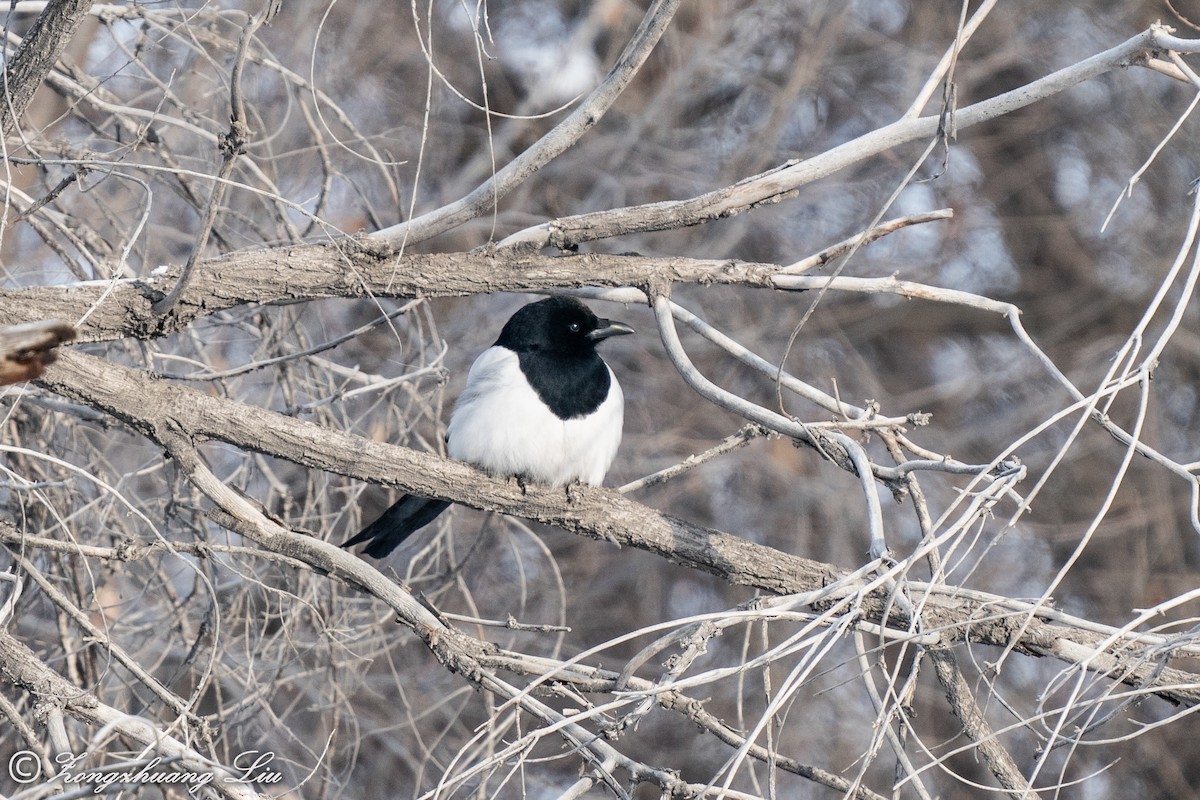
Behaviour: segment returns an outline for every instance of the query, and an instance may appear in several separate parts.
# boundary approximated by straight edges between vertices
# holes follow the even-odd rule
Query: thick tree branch
[[[152,277],[0,290],[0,324],[16,324],[49,317],[76,320],[86,317],[77,330],[83,341],[106,341],[128,337],[150,339],[180,330],[193,321],[232,308],[249,305],[280,305],[325,298],[464,296],[491,292],[538,292],[587,286],[620,287],[678,284],[718,284],[793,291],[824,288],[946,302],[1006,316],[1017,314],[1014,306],[969,293],[933,287],[894,278],[863,278],[792,275],[784,265],[743,261],[599,254],[561,256],[480,250],[463,253],[407,255],[393,258],[341,244],[245,251],[198,263],[176,307],[166,317],[155,314],[152,306],[176,283],[178,272],[175,268],[158,271]]]
[[[47,5],[25,37],[22,45],[4,71],[4,101],[0,108],[0,131],[6,136],[11,133],[38,89],[69,42],[79,24],[87,14],[94,0],[51,0]]]
[[[461,296],[502,291],[530,292],[587,285],[617,286],[640,285],[662,280],[680,283],[713,283],[768,287],[781,265],[737,261],[587,254],[565,257],[530,254],[497,254],[485,249],[462,253],[395,256],[359,247],[349,239],[338,243],[246,251],[198,263],[174,309],[164,317],[155,314],[152,306],[176,284],[178,272],[175,268],[157,271],[152,277],[15,289],[0,289],[0,324],[13,324],[51,316],[74,321],[91,312],[78,331],[84,341],[102,341],[126,337],[151,338],[182,329],[191,321],[231,308],[255,304],[286,304],[324,298]]]
[[[568,531],[649,551],[680,565],[706,572],[725,581],[786,595],[839,585],[830,602],[860,594],[865,584],[845,569],[780,551],[657,512],[608,489],[576,487],[572,492],[493,479],[465,464],[331,430],[270,411],[157,380],[149,374],[72,351],[48,371],[42,382],[58,393],[112,415],[162,445],[181,435],[197,441],[215,440],[337,474],[559,526]],[[1105,657],[1080,658],[1106,639],[1101,634],[1044,621],[1047,611],[1026,607],[1019,610],[999,609],[1002,598],[986,601],[933,593],[923,601],[922,631],[936,631],[945,645],[960,641],[1015,648],[1022,652],[1061,658],[1186,705],[1200,702],[1200,677],[1139,659],[1136,635],[1122,636]],[[880,588],[861,598],[859,609],[868,621],[908,632],[911,623],[895,609],[890,592]],[[280,540],[288,555],[308,561],[312,554],[291,551],[293,544]],[[315,566],[328,571],[335,567],[324,554]]]

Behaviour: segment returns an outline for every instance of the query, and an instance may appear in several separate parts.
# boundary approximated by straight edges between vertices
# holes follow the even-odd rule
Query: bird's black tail
[[[340,546],[348,547],[364,542],[370,542],[363,552],[375,558],[382,558],[388,555],[410,535],[432,521],[450,505],[449,501],[410,495],[406,495],[390,507],[377,519]]]

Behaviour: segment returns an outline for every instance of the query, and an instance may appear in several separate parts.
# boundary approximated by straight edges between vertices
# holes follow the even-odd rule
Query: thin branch
[[[223,203],[229,179],[240,158],[245,154],[247,142],[251,132],[246,119],[246,111],[241,84],[241,80],[250,42],[258,30],[268,20],[273,7],[269,5],[243,27],[230,79],[230,128],[218,141],[222,161],[209,197],[193,248],[175,284],[167,295],[154,303],[151,308],[156,314],[165,315],[170,312],[186,289],[196,263],[202,258],[219,211]]]
[[[899,231],[913,226],[952,219],[954,215],[953,209],[946,208],[897,218],[886,221],[848,238],[817,253],[787,266],[781,272],[787,274],[797,274],[816,268],[820,268],[836,259],[861,247]]]
[[[534,250],[550,247],[569,250],[584,242],[644,232],[679,229],[743,213],[759,205],[775,203],[794,195],[799,188],[827,177],[901,145],[935,137],[942,122],[940,114],[912,119],[904,118],[807,159],[793,161],[719,189],[684,200],[664,201],[565,217],[514,233],[499,243],[498,247]],[[1163,26],[1155,25],[1123,43],[1021,87],[957,110],[954,119],[958,131],[1007,114],[1061,93],[1074,86],[1108,72],[1145,62],[1154,52],[1165,49],[1188,53],[1200,51],[1200,40],[1179,39],[1165,34]]]
[[[599,121],[637,74],[666,29],[679,5],[679,0],[655,0],[620,57],[605,78],[570,115],[492,177],[463,198],[412,220],[379,231],[370,236],[374,240],[399,249],[425,240],[490,211],[498,201],[543,166],[574,144]]]
[[[963,731],[977,746],[992,773],[1004,788],[1014,792],[1022,792],[1021,796],[1034,800],[1041,796],[1034,791],[1007,749],[1001,745],[998,738],[975,699],[973,692],[959,669],[952,651],[948,647],[935,646],[926,651],[934,666],[935,674],[944,691],[952,712],[962,725]]]
[[[632,492],[668,481],[722,455],[745,446],[755,439],[769,434],[764,427],[756,425],[746,425],[717,444],[701,453],[692,455],[679,463],[623,485],[617,490],[623,494]]]
[[[669,298],[659,293],[652,301],[659,332],[666,352],[676,369],[688,384],[703,397],[718,406],[733,412],[753,423],[758,424],[809,446],[847,471],[854,472],[853,463],[843,447],[822,434],[814,432],[802,423],[783,416],[771,410],[746,400],[713,384],[697,370],[687,355],[675,329]]]
[[[187,720],[190,728],[199,729],[203,727],[198,715],[189,707],[190,703],[177,695],[148,673],[137,660],[92,622],[84,611],[79,608],[27,559],[18,553],[12,553],[13,559],[24,574],[28,575],[44,594],[78,626],[86,633],[89,639],[108,652],[161,702],[174,713]]]
[[[253,791],[247,783],[237,778],[238,773],[226,768],[175,738],[168,732],[140,717],[130,714],[98,701],[90,692],[68,681],[48,666],[31,650],[8,631],[0,628],[0,679],[27,693],[39,702],[59,705],[70,715],[86,723],[103,726],[144,746],[166,758],[178,759],[180,768],[210,777],[209,785],[228,800],[267,800],[266,796]]]

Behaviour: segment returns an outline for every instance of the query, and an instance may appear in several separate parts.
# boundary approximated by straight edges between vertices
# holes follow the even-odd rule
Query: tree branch
[[[792,594],[834,587],[829,604],[863,593],[867,584],[843,568],[786,553],[655,511],[609,489],[575,486],[569,496],[564,490],[495,479],[465,464],[342,433],[266,410],[154,379],[150,374],[73,352],[64,354],[41,381],[52,390],[118,418],[161,445],[182,434],[197,441],[214,440],[341,475],[550,524],[590,537],[648,551],[675,563],[711,574],[728,583],[755,587],[775,594]],[[1024,653],[1057,657],[1186,705],[1200,703],[1200,677],[1180,670],[1160,670],[1121,652],[1137,653],[1136,634],[1110,636],[1045,622],[1049,610],[1023,605],[1015,611],[1001,605],[1005,597],[985,601],[932,591],[924,601],[921,631],[936,631],[944,644],[960,641],[1014,648]],[[333,573],[355,558],[322,542],[317,550],[295,547],[308,538],[293,536],[258,543]],[[890,590],[876,587],[861,597],[859,610],[867,621],[907,632],[911,622],[894,607]],[[369,591],[390,593],[392,585],[374,570]],[[362,585],[362,574],[356,570],[353,581]],[[1106,654],[1093,649],[1104,641]],[[892,580],[890,571],[878,580]]]
[[[168,730],[164,730],[140,717],[132,715],[100,702],[89,691],[65,679],[39,659],[36,654],[7,630],[0,629],[0,679],[26,692],[39,703],[61,707],[72,716],[84,722],[105,727],[145,746],[162,757],[179,759],[178,768],[213,777],[209,785],[229,800],[265,800],[266,796],[253,791],[248,784],[234,779],[235,774],[174,737]]]
[[[570,115],[492,177],[463,198],[407,222],[395,225],[372,234],[372,238],[398,248],[423,241],[493,209],[500,199],[539,169],[576,142],[599,121],[633,79],[666,29],[679,5],[679,0],[657,0],[646,13],[639,27],[622,54],[607,76]]]
[[[4,102],[0,106],[0,131],[5,136],[11,134],[16,124],[24,114],[28,105],[93,4],[93,0],[52,0],[46,6],[24,38],[22,45],[4,71]]]
[[[917,118],[903,118],[805,160],[792,161],[732,184],[688,199],[657,202],[564,217],[516,232],[500,242],[498,247],[537,250],[547,247],[569,249],[585,242],[643,232],[680,229],[740,214],[760,205],[776,203],[794,195],[799,188],[835,174],[851,166],[902,145],[936,136],[942,124],[941,114]],[[1104,73],[1142,63],[1161,50],[1168,49],[1191,53],[1200,50],[1200,41],[1167,36],[1165,28],[1157,24],[1117,46],[1030,83],[956,111],[953,118],[958,131],[991,120],[1057,94]]]

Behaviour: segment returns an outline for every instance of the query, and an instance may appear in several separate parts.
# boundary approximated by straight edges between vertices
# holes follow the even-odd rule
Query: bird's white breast
[[[588,416],[561,420],[543,403],[521,372],[518,355],[504,347],[494,346],[484,351],[470,368],[466,386],[452,414],[448,430],[449,456],[475,465],[497,476],[523,476],[541,484],[563,485],[576,481],[594,485],[600,485],[619,447],[623,424],[623,393],[610,368],[610,391],[598,409]]]

